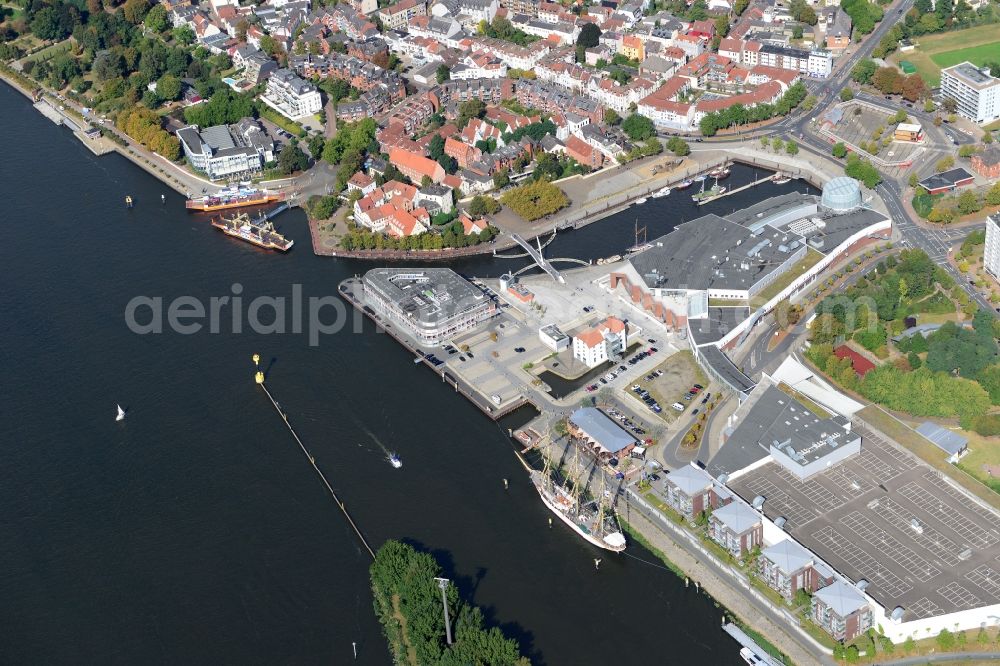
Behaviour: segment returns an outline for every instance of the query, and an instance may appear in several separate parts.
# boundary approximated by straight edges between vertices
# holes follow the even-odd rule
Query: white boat
[[[746,663],[752,666],[757,666],[766,663],[750,649],[747,647],[742,647],[739,653]]]
[[[707,175],[705,174],[699,174],[692,179],[695,181],[703,181],[707,179]]]
[[[785,175],[780,173],[775,173],[771,180],[775,184],[785,184],[791,181],[791,177]]]
[[[638,198],[635,203],[640,205],[646,203],[648,199],[646,198]]]
[[[550,482],[546,483],[542,473],[536,470],[531,473],[532,481],[544,504],[566,524],[592,545],[615,552],[623,552],[626,547],[625,537],[619,530],[607,531],[607,525],[600,525],[614,519],[612,515],[604,515],[600,507],[592,507],[597,502],[591,502],[578,509],[576,499],[565,489]]]
[[[398,455],[394,453],[390,453],[388,457],[389,462],[393,467],[398,469],[402,467],[402,462]]]
[[[671,193],[671,187],[664,187],[652,194],[652,198],[659,198],[667,196]]]
[[[116,422],[125,420],[125,412],[121,406],[120,405],[116,405],[117,407],[117,411]]]

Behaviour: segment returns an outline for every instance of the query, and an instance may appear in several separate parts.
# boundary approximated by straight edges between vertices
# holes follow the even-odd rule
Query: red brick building
[[[1000,178],[1000,148],[993,146],[989,146],[982,152],[972,156],[971,161],[972,170],[984,177],[992,179],[996,179]]]

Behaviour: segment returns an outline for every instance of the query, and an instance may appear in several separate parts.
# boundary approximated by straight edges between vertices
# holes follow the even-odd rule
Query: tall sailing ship
[[[244,213],[228,218],[220,218],[211,222],[212,225],[229,235],[266,249],[273,249],[281,251],[286,251],[292,247],[294,241],[286,238],[275,229],[273,223],[262,217],[255,221],[250,218],[248,214]]]
[[[214,194],[186,200],[186,209],[207,212],[234,208],[261,205],[277,202],[284,201],[286,196],[284,192],[275,192],[244,185],[225,187]]]
[[[606,506],[603,490],[600,498],[593,500],[581,499],[579,479],[574,479],[571,483],[568,477],[565,484],[557,484],[552,477],[549,460],[546,456],[543,470],[532,470],[530,474],[532,481],[544,504],[564,522],[588,542],[598,547],[615,552],[620,552],[626,549],[626,542],[613,511]]]

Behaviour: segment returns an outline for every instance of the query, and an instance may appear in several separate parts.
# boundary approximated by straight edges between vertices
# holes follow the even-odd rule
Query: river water
[[[299,284],[305,297],[334,295],[339,281],[370,266],[312,255],[302,212],[286,213],[276,221],[297,245],[287,256],[264,252],[226,237],[184,209],[181,198],[119,156],[93,157],[69,132],[46,121],[22,96],[0,85],[0,140],[6,151],[0,182],[6,204],[0,253],[0,356],[3,360],[0,489],[0,659],[3,663],[90,664],[386,664],[390,660],[372,609],[367,576],[368,558],[262,392],[253,385],[251,354],[261,353],[269,386],[372,544],[398,537],[432,550],[461,589],[540,664],[663,663],[739,664],[736,644],[718,629],[721,611],[634,544],[626,557],[602,555],[558,525],[550,530],[547,515],[517,460],[505,430],[529,417],[522,413],[497,426],[366,321],[309,345],[306,334],[235,333],[225,317],[218,332],[135,334],[125,325],[125,309],[134,297],[210,297],[240,295],[290,297]],[[614,254],[631,244],[637,212],[651,237],[701,213],[686,197],[655,200],[599,224],[560,236],[549,255],[589,258]],[[455,264],[462,272],[497,276],[513,264],[482,258]],[[793,186],[769,186],[703,208],[721,212]],[[397,471],[387,464],[383,447],[400,452],[405,466]],[[125,423],[114,422],[116,402],[129,410]],[[739,168],[729,182],[752,177],[750,169]],[[132,211],[121,204],[126,193],[137,201]]]

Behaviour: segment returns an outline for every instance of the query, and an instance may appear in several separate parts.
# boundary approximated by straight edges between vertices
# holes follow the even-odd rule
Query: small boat
[[[652,198],[659,198],[667,196],[671,193],[671,187],[664,187],[652,194]]]
[[[791,177],[784,175],[779,172],[774,174],[772,178],[772,182],[779,185],[781,184],[785,184],[791,181]]]
[[[124,421],[126,415],[125,411],[120,405],[116,405],[117,409],[116,422]]]
[[[730,176],[730,168],[722,166],[710,172],[708,175],[717,179],[721,179]]]
[[[414,364],[418,364],[425,360],[424,359],[422,356],[418,356],[413,360]]]
[[[705,174],[700,174],[696,176],[695,176],[693,180],[698,182],[702,182],[706,180],[708,176]]]
[[[676,188],[681,190],[686,189],[693,185],[693,181],[686,179],[675,186]]]
[[[388,460],[392,466],[397,469],[402,467],[402,462],[398,455],[394,453],[390,453],[388,459]]]
[[[646,203],[648,199],[646,198],[640,198],[635,201],[636,204],[642,204]]]

